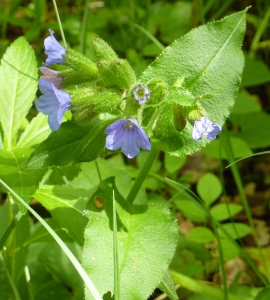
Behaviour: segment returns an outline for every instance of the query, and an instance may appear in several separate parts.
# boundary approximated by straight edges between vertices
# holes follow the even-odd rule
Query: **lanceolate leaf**
[[[197,99],[206,94],[215,95],[207,101],[199,101],[201,105],[205,110],[209,119],[213,122],[222,125],[228,116],[233,105],[240,82],[244,61],[244,57],[241,50],[242,43],[245,30],[245,10],[225,18],[223,20],[210,23],[193,30],[181,38],[177,40],[170,46],[165,49],[161,54],[146,70],[142,75],[139,81],[145,84],[154,78],[158,78],[164,81],[168,86],[172,87],[179,78],[183,78],[182,87],[188,90]],[[195,141],[191,139],[192,129],[192,124],[187,122],[186,128],[180,133],[174,132],[180,137],[178,138],[171,134],[170,137],[172,147],[169,150],[173,155],[182,156],[185,154],[190,154],[196,151],[206,144],[206,138],[202,141]],[[153,135],[153,141],[161,149],[168,150],[168,144],[156,141]],[[166,135],[166,127],[163,123],[164,129],[164,135]],[[170,118],[168,118],[168,127],[170,127]],[[166,136],[162,139],[166,142]],[[178,151],[174,148],[178,145]],[[161,138],[157,136],[157,140]]]
[[[165,272],[174,253],[178,237],[176,223],[170,215],[168,209],[162,206],[150,205],[126,205],[124,200],[117,191],[111,177],[103,183],[90,200],[89,205],[89,222],[86,228],[82,263],[84,268],[90,276],[100,293],[104,295],[108,291],[113,291],[114,284],[113,256],[112,206],[112,194],[114,189],[117,202],[118,230],[119,266],[120,274],[120,289],[121,299],[146,299],[163,278]],[[93,204],[96,196],[104,203],[103,209],[99,209]],[[86,299],[93,299],[91,295],[87,292]]]
[[[4,146],[9,149],[15,145],[17,133],[24,119],[34,100],[37,88],[37,68],[35,56],[33,50],[24,37],[19,37],[8,49],[1,60],[0,73],[0,109],[1,113],[0,118],[4,135]]]

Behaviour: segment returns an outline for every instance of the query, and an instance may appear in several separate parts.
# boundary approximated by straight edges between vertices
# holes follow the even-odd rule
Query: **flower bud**
[[[100,76],[102,79],[105,85],[109,87],[114,87],[112,86],[122,89],[127,89],[129,88],[136,83],[136,77],[134,72],[127,60],[119,59],[118,59],[113,62],[111,62],[103,60],[98,63],[98,69]]]
[[[102,90],[99,88],[81,88],[81,89],[74,91],[73,95],[72,96],[72,103],[71,101],[72,108],[83,108],[81,107],[87,108],[93,112],[98,113],[110,112],[115,107],[121,102],[121,96],[116,91],[110,90]]]
[[[93,118],[97,116],[97,113],[93,112],[89,107],[76,107],[71,109],[72,114],[72,118],[73,122],[79,125],[85,125],[89,124],[92,120]]]
[[[158,79],[154,79],[147,83],[147,86],[150,92],[151,92],[151,96],[147,102],[146,105],[148,106],[152,106],[160,105],[160,104],[166,97],[168,93],[168,89],[166,83],[163,81],[157,78]]]
[[[95,37],[94,37],[91,43],[93,51],[98,61],[101,60],[106,60],[110,62],[112,62],[118,59],[118,57],[114,50],[109,46],[109,44],[99,37],[97,36]]]
[[[89,79],[87,80],[91,81],[96,80],[98,77],[97,67],[96,64],[86,57],[80,53],[74,50],[69,48],[67,52],[68,53],[64,55],[65,59],[64,63],[80,74],[84,77]]]

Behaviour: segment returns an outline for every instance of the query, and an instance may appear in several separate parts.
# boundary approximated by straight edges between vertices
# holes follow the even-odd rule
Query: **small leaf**
[[[165,158],[164,162],[166,170],[170,173],[176,172],[177,171],[185,164],[187,159],[186,159],[185,155],[184,157],[179,157],[171,156],[167,153],[165,153]]]
[[[230,260],[236,258],[238,255],[239,257],[240,250],[235,244],[234,242],[229,239],[223,238],[221,238],[220,241],[221,246],[223,251],[223,255],[225,260]]]
[[[188,218],[193,221],[198,222],[205,222],[207,219],[207,217],[204,211],[190,199],[174,199],[173,201],[179,210]]]
[[[219,179],[213,174],[211,173],[206,173],[205,175],[201,177],[197,184],[197,191],[200,196],[204,201],[207,206],[210,206],[220,195],[222,191],[222,186]]]
[[[210,229],[203,227],[199,226],[194,228],[189,231],[186,237],[190,240],[191,240],[198,243],[207,243],[212,241],[215,237],[213,233]]]
[[[238,204],[232,204],[220,203],[211,208],[210,212],[213,217],[217,220],[219,221],[223,221],[229,218],[234,216],[243,210],[243,206]]]
[[[222,228],[227,231],[230,236],[234,239],[237,239],[242,238],[247,235],[251,233],[251,227],[247,225],[240,223],[228,223],[222,225]],[[218,227],[219,235],[222,237],[227,237],[227,235],[219,228]]]
[[[1,61],[0,72],[0,108],[1,114],[0,118],[4,135],[4,146],[9,149],[15,145],[17,133],[34,100],[37,88],[37,68],[35,56],[33,50],[24,37],[20,37],[12,43],[10,47],[8,48]]]

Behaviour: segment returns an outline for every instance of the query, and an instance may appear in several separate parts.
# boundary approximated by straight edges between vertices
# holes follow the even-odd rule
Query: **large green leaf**
[[[28,158],[32,151],[31,149],[23,148],[18,148],[10,151],[4,150],[0,150],[0,178],[7,184],[19,195],[28,203],[30,202],[31,198],[30,198],[38,187],[39,182],[44,174],[46,170],[34,170],[26,169],[22,166]],[[16,201],[21,212],[26,212],[26,208],[14,197],[14,201]]]
[[[52,215],[52,216],[58,223],[73,239],[81,245],[83,245],[84,240],[83,236],[84,228],[87,222],[87,218],[82,214],[85,208],[88,201],[89,194],[90,190],[75,189],[71,187],[67,186],[44,186],[37,190],[34,196]]]
[[[245,30],[245,11],[224,18],[223,20],[210,23],[193,30],[181,38],[177,40],[163,51],[159,57],[150,65],[142,75],[139,81],[145,84],[154,78],[158,78],[164,81],[170,88],[178,79],[183,78],[183,87],[193,94],[198,100],[200,96],[208,94],[214,95],[213,97],[200,103],[205,110],[209,119],[215,123],[222,125],[229,114],[235,99],[241,79],[241,75],[244,63],[244,57],[241,50],[242,43]],[[157,128],[158,131],[156,139],[154,134],[152,140],[153,144],[160,148],[168,151],[175,155],[180,156],[192,153],[199,149],[207,143],[207,140],[197,141],[192,140],[192,124],[188,123],[184,130],[180,133],[171,129],[171,112],[167,111],[162,114],[162,128]],[[178,98],[179,104],[181,104],[181,98]],[[161,123],[157,122],[157,127]]]
[[[63,166],[73,164],[80,162],[95,160],[101,156],[105,149],[105,141],[106,137],[105,132],[105,128],[113,122],[110,119],[105,121],[98,121],[97,125],[95,121],[87,125],[83,126],[77,125],[70,121],[68,121],[62,124],[59,130],[52,132],[48,138],[37,147],[27,163],[27,168],[42,168],[52,166]]]
[[[4,135],[4,146],[9,149],[15,145],[17,132],[22,124],[27,113],[31,106],[36,94],[37,86],[37,68],[35,56],[33,50],[24,37],[19,37],[8,49],[1,60],[0,73],[0,109],[1,113],[0,118]]]
[[[93,195],[89,203],[89,222],[85,231],[85,242],[82,261],[83,266],[93,281],[100,293],[104,294],[108,291],[113,291],[114,283],[113,281],[114,275],[112,216],[112,189],[114,189],[117,202],[118,228],[119,261],[120,279],[120,293],[122,299],[146,299],[162,279],[170,261],[174,253],[178,236],[176,223],[171,216],[167,208],[162,206],[148,205],[133,205],[129,206],[117,191],[112,179],[107,179]],[[99,197],[103,202],[103,209],[97,208],[94,204],[95,197]],[[93,299],[90,294],[86,291],[86,299]]]

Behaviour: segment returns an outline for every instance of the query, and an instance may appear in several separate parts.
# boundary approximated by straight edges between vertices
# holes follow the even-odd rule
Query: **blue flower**
[[[39,86],[41,91],[43,95],[39,97],[36,107],[42,114],[49,115],[48,120],[49,126],[51,130],[55,131],[60,127],[62,120],[64,114],[70,107],[71,96],[66,92],[59,90],[50,82],[43,80],[39,80]]]
[[[201,120],[195,120],[192,134],[192,138],[195,140],[201,140],[204,135],[206,135],[208,139],[208,140],[212,140],[216,138],[216,135],[220,133],[221,131],[222,130],[220,125],[213,123],[207,118],[205,117],[201,117]]]
[[[60,45],[58,41],[55,38],[53,34],[55,33],[51,30],[49,30],[51,36],[47,37],[44,41],[45,50],[45,54],[48,55],[48,56],[44,64],[42,65],[46,66],[50,66],[53,64],[61,64],[64,62],[64,58],[63,55],[66,54],[66,49]]]
[[[150,90],[142,85],[140,84],[138,84],[134,91],[134,96],[135,98],[139,103],[141,105],[147,102],[150,97]]]
[[[133,158],[140,152],[140,148],[144,150],[150,150],[151,146],[150,142],[142,128],[139,125],[138,121],[129,117],[128,119],[116,121],[106,128],[105,133],[108,135],[106,139],[106,148],[112,150],[116,150],[120,148],[125,155],[129,158]]]
[[[39,68],[43,75],[39,78],[42,80],[44,80],[52,83],[56,88],[60,88],[61,84],[63,80],[63,77],[59,76],[59,72],[45,67],[41,67]]]

